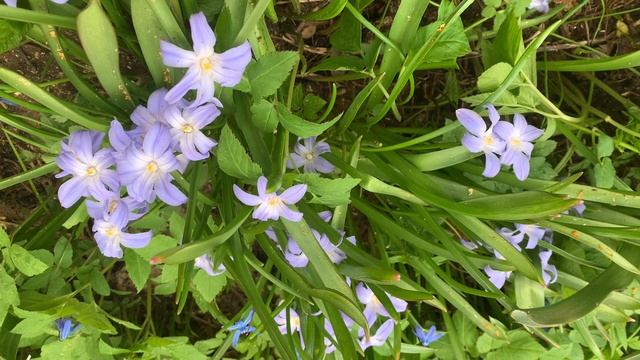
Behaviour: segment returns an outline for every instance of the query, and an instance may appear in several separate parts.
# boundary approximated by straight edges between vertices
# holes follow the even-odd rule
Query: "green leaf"
[[[110,354],[106,355],[100,352],[100,346],[96,346],[96,341],[99,339],[79,336],[75,336],[63,341],[52,341],[42,346],[41,360],[48,360],[71,359],[93,359],[97,360],[114,359]]]
[[[240,142],[235,136],[229,127],[225,125],[222,130],[216,152],[216,156],[221,170],[230,176],[242,179],[249,182],[254,182],[262,173],[260,166],[253,162]]]
[[[125,249],[124,259],[129,276],[133,282],[139,293],[143,289],[146,283],[151,271],[151,266],[148,261],[143,259],[142,257],[132,250]]]
[[[40,274],[45,271],[48,267],[46,264],[31,254],[25,249],[17,244],[13,244],[10,249],[9,253],[13,264],[17,267],[20,272],[29,277]]]
[[[107,14],[104,12],[98,0],[91,0],[88,6],[77,16],[78,30],[78,34],[83,47],[100,83],[110,97],[122,107],[131,110],[133,107],[133,102],[126,86],[121,76],[119,65],[119,49],[116,34]]]
[[[11,246],[11,241],[8,235],[4,229],[0,227],[0,249]]]
[[[508,343],[494,351],[487,354],[485,359],[492,360],[515,359],[522,360],[535,360],[539,358],[541,353],[545,350],[543,346],[538,343],[532,335],[523,330],[516,330],[508,333]]]
[[[460,340],[463,346],[467,349],[471,349],[474,345],[480,333],[471,320],[460,311],[457,311],[452,315],[454,326],[458,334]]]
[[[79,206],[78,206],[71,216],[61,225],[65,228],[69,229],[77,225],[86,221],[89,217],[85,203],[84,202]]]
[[[480,155],[477,153],[472,153],[463,146],[456,146],[451,148],[420,154],[416,154],[406,155],[407,159],[413,163],[420,171],[426,172],[433,171],[451,166],[474,158]]]
[[[331,207],[349,203],[350,193],[353,188],[359,184],[361,180],[356,178],[347,178],[329,179],[321,177],[317,174],[303,174],[298,177],[300,182],[307,184],[309,192],[313,194],[314,198],[309,202],[333,206]]]
[[[274,105],[270,102],[266,100],[262,99],[256,103],[251,106],[252,122],[256,128],[265,133],[273,133],[276,129],[278,125],[279,121],[279,117]]]
[[[518,23],[518,18],[513,11],[509,11],[505,20],[500,26],[495,39],[491,47],[491,53],[490,55],[494,63],[503,62],[513,65],[518,58],[519,52],[523,49],[522,38],[522,31]]]
[[[598,141],[596,151],[597,149],[597,154],[598,158],[603,158],[608,157],[612,155],[614,150],[614,143],[612,138],[604,134],[600,134],[598,137]]]
[[[304,16],[304,19],[309,20],[328,20],[333,18],[339,15],[347,4],[348,0],[331,0],[328,4],[319,10],[313,13]]]
[[[600,188],[609,189],[613,187],[615,180],[616,172],[612,162],[611,158],[607,157],[602,159],[600,163],[594,165],[594,169],[595,185]]]
[[[463,22],[459,16],[450,22],[446,28],[438,38],[430,52],[423,58],[423,63],[432,63],[450,60],[454,60],[471,52],[468,39],[465,34]],[[432,23],[425,27],[419,29],[414,41],[414,45],[415,51],[418,51],[427,40],[437,32],[439,32],[442,23],[455,7],[451,2],[444,1],[439,5],[438,16],[438,21]]]
[[[93,268],[90,274],[90,279],[91,285],[95,292],[100,295],[104,296],[108,296],[111,292],[111,290],[108,283],[102,274],[95,268]]]
[[[292,133],[302,138],[307,138],[313,136],[318,136],[336,123],[341,118],[341,114],[329,121],[320,124],[307,121],[290,112],[283,104],[277,104],[276,108],[279,116],[280,122],[284,127]]]
[[[153,257],[164,251],[168,250],[177,245],[178,241],[177,239],[166,235],[159,234],[152,237],[151,241],[146,247],[133,250],[145,260],[149,260]]]
[[[196,291],[200,293],[205,301],[209,302],[213,301],[218,294],[223,290],[227,282],[225,274],[221,274],[216,276],[209,276],[206,272],[202,271],[197,271],[193,279],[193,285]]]
[[[28,31],[31,25],[21,22],[11,21],[0,19],[0,54],[8,51],[19,46],[21,43],[24,36]]]
[[[505,80],[513,68],[510,64],[503,62],[499,62],[483,72],[480,76],[477,81],[478,90],[483,93],[491,92],[497,89]],[[520,74],[512,83],[508,89],[518,87],[523,84]]]
[[[168,80],[169,69],[164,66],[160,52],[160,40],[167,40],[169,37],[162,27],[149,3],[145,0],[131,0],[131,17],[138,41],[148,68],[156,86],[160,86]]]
[[[534,149],[532,153],[532,157],[545,157],[552,153],[556,148],[557,146],[557,142],[553,140],[547,140],[543,141],[539,141],[535,143]]]
[[[0,297],[0,324],[3,323],[9,309],[12,305],[16,306],[20,304],[20,301],[14,279],[8,275],[2,266],[0,266],[0,294],[3,294]]]
[[[256,61],[251,63],[247,68],[246,73],[250,81],[252,95],[257,99],[275,94],[277,90],[288,77],[294,65],[298,62],[299,56],[297,52],[291,51],[284,51],[272,53],[265,55]]]

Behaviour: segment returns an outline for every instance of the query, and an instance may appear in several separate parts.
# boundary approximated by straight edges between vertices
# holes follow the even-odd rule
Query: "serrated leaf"
[[[278,112],[280,123],[288,130],[292,133],[302,138],[307,138],[313,136],[317,136],[321,134],[336,123],[341,118],[342,114],[329,121],[320,124],[307,121],[292,113],[282,104],[277,104],[276,108]]]
[[[278,113],[276,111],[274,104],[266,100],[262,99],[256,103],[252,105],[250,110],[252,115],[252,122],[256,128],[265,133],[272,133],[277,128],[279,121]]]
[[[246,74],[250,81],[252,95],[257,99],[273,95],[282,84],[286,80],[299,57],[298,53],[293,51],[282,51],[268,54],[253,62],[247,67]]]
[[[198,271],[193,279],[193,285],[196,290],[200,293],[205,301],[210,302],[214,300],[216,296],[220,293],[227,283],[226,276],[222,274],[215,276],[210,276],[203,271]]]
[[[225,125],[222,130],[216,153],[217,160],[221,170],[230,176],[253,182],[262,174],[262,170],[259,165],[253,162],[240,142],[235,136],[229,127]]]
[[[360,183],[361,179],[353,178],[331,179],[323,178],[316,174],[303,174],[298,177],[300,182],[307,184],[309,192],[313,194],[314,198],[310,203],[315,203],[324,204],[330,206],[335,206],[349,203],[350,194],[351,190]]]
[[[150,274],[151,268],[149,261],[145,260],[139,255],[135,252],[129,249],[125,249],[124,259],[129,276],[133,282],[138,292],[140,292],[145,285],[148,278]]]
[[[28,32],[31,25],[30,24],[21,22],[4,20],[5,19],[0,19],[0,54],[8,51],[19,46],[20,45],[25,34]]]
[[[460,17],[456,17],[447,27],[437,40],[428,54],[423,60],[424,63],[431,63],[440,62],[448,60],[454,60],[469,53],[471,49],[464,30],[464,26]],[[441,26],[445,20],[455,8],[454,4],[450,2],[442,2],[439,7],[438,14],[438,21],[432,23],[418,30],[414,40],[414,51],[418,51],[429,38],[439,31]]]
[[[9,251],[11,259],[13,263],[20,272],[29,277],[34,276],[40,274],[45,271],[48,267],[46,264],[34,256],[25,249],[18,245],[13,244]]]

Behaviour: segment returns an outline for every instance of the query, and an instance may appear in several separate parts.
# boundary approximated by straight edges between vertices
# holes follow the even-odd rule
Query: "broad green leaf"
[[[222,290],[225,286],[227,282],[226,275],[222,274],[215,276],[209,276],[206,272],[202,271],[197,271],[193,279],[193,285],[196,291],[198,291],[205,301],[209,302],[213,301],[216,297]]]
[[[517,306],[524,309],[544,306],[545,297],[544,296],[544,286],[538,282],[533,281],[525,277],[518,273],[514,274],[514,281],[516,301]]]
[[[84,326],[90,328],[95,329],[103,333],[110,334],[117,334],[116,330],[110,322],[105,313],[96,303],[84,303],[75,299],[71,299],[56,309],[56,318],[67,317],[71,317],[75,319]]]
[[[53,327],[56,316],[38,312],[22,311],[18,312],[16,309],[16,315],[23,319],[11,330],[11,333],[20,335],[24,338],[30,338],[42,335],[48,329]]]
[[[458,336],[463,346],[468,350],[474,346],[479,335],[478,329],[475,327],[474,323],[469,320],[462,312],[457,311],[453,314],[452,318],[455,328],[458,333]]]
[[[341,114],[329,121],[322,123],[314,123],[303,119],[292,113],[282,104],[278,104],[276,107],[279,117],[280,123],[288,130],[292,133],[302,138],[307,138],[313,136],[317,136],[321,134],[337,122],[340,118]]]
[[[307,184],[309,192],[315,196],[310,202],[331,206],[335,206],[350,203],[350,194],[351,190],[360,183],[361,179],[351,178],[345,178],[329,179],[321,177],[317,174],[303,174],[298,177],[300,182]]]
[[[116,34],[107,14],[104,12],[98,0],[91,0],[86,8],[79,14],[77,19],[78,25],[78,34],[83,47],[100,83],[111,98],[122,107],[131,110],[134,106],[130,95],[121,75],[119,65],[119,49]]]
[[[90,276],[91,286],[97,294],[104,296],[108,296],[111,292],[111,290],[108,283],[102,274],[95,268],[91,270]]]
[[[222,130],[216,152],[216,156],[221,170],[231,176],[252,182],[256,180],[262,173],[260,166],[253,162],[238,139],[235,136],[229,127],[225,125]]]
[[[20,45],[24,36],[31,26],[27,23],[11,21],[0,19],[0,53],[6,52]]]
[[[265,133],[273,133],[276,129],[278,125],[279,121],[279,117],[274,105],[270,102],[266,100],[262,99],[257,102],[251,106],[252,122],[259,130]]]
[[[424,57],[423,63],[431,63],[440,62],[448,60],[454,60],[471,52],[470,46],[464,30],[464,26],[460,17],[456,17],[446,28],[438,38],[428,55]],[[424,43],[424,42],[440,30],[442,23],[438,21],[418,30],[414,40],[416,52]],[[444,20],[447,16],[455,7],[451,2],[444,1],[439,5],[438,16],[438,20]]]
[[[104,340],[100,339],[98,343],[98,349],[101,354],[106,355],[118,355],[129,354],[131,351],[127,349],[117,348],[111,346],[107,344]],[[133,0],[136,1],[138,0]]]
[[[125,249],[124,259],[127,271],[137,290],[139,292],[143,289],[146,283],[151,271],[151,267],[150,263],[135,252],[133,250]]]
[[[17,244],[13,244],[9,251],[11,259],[13,263],[20,272],[29,277],[37,275],[47,270],[48,266],[43,262],[31,254],[25,249]]]
[[[169,80],[169,69],[164,66],[160,52],[160,40],[168,39],[169,37],[156,17],[155,13],[146,0],[131,0],[131,17],[138,41],[148,68],[156,86],[161,86]]]
[[[525,360],[535,360],[539,358],[540,354],[544,351],[544,347],[538,343],[536,339],[530,334],[523,330],[516,330],[508,333],[507,338],[508,338],[508,342],[498,349],[487,354],[485,359],[494,360],[500,360],[512,358],[512,359]]]
[[[160,234],[157,235],[153,236],[149,244],[143,248],[136,249],[132,249],[145,260],[149,260],[156,255],[162,252],[177,246],[178,240],[172,237]]]
[[[41,360],[48,360],[71,359],[92,359],[99,360],[114,359],[110,354],[104,354],[100,352],[99,348],[96,344],[97,339],[93,338],[78,336],[74,336],[64,341],[53,341],[48,343],[42,347]]]
[[[362,58],[354,56],[344,55],[335,56],[326,58],[320,61],[319,63],[307,71],[310,73],[321,71],[331,71],[346,70],[359,71],[363,70],[365,66]]]
[[[0,249],[11,246],[11,241],[8,235],[4,229],[0,227]]]
[[[477,81],[478,90],[483,93],[491,92],[497,89],[504,81],[513,68],[510,64],[503,62],[499,62],[483,72],[480,76]],[[523,84],[520,76],[512,83],[510,88],[518,87]]]
[[[0,296],[0,324],[3,323],[9,309],[12,305],[16,306],[20,304],[20,301],[14,279],[8,275],[2,266],[0,266],[0,292],[3,296]]]
[[[512,65],[515,64],[523,45],[522,44],[522,31],[518,23],[518,16],[515,15],[514,11],[509,11],[505,20],[500,26],[496,35],[496,37],[491,47],[491,54],[488,55],[493,59],[493,63],[505,62]]]
[[[70,229],[75,226],[86,221],[89,217],[85,203],[83,202],[73,213],[62,225],[65,229]]]
[[[261,98],[275,94],[277,90],[289,76],[293,67],[298,61],[299,57],[297,52],[291,51],[285,51],[268,54],[249,64],[246,71],[246,74],[250,81],[251,85],[251,91],[255,99]]]
[[[614,150],[614,143],[612,138],[604,134],[599,134],[598,139],[597,146],[596,150],[598,158],[603,158],[608,157],[612,155]]]
[[[601,162],[594,165],[594,169],[595,185],[600,188],[609,189],[613,187],[615,180],[616,172],[612,162],[611,158],[607,157],[601,160]]]
[[[337,16],[341,13],[348,1],[349,0],[331,0],[328,4],[319,10],[310,14],[304,16],[304,20],[328,20],[333,18]]]

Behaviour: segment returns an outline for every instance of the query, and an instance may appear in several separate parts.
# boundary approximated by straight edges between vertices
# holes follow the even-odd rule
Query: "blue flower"
[[[556,282],[558,275],[556,267],[553,265],[549,264],[549,260],[552,254],[552,250],[547,250],[545,251],[540,251],[539,258],[541,263],[543,280],[545,285],[548,285]]]
[[[425,347],[438,340],[445,334],[437,331],[435,325],[432,325],[426,333],[422,327],[418,325],[416,325],[413,332],[421,344]]]
[[[291,169],[303,167],[305,173],[330,173],[334,170],[334,166],[319,155],[330,152],[330,148],[329,144],[323,141],[316,141],[316,137],[311,137],[305,139],[299,138],[297,144],[296,142],[294,153],[291,154],[287,162],[287,167]]]
[[[275,193],[267,193],[267,178],[261,175],[257,182],[258,195],[253,195],[246,192],[234,184],[233,189],[235,195],[239,201],[248,206],[257,206],[253,212],[252,217],[262,221],[277,220],[281,217],[294,222],[298,222],[302,220],[303,214],[287,207],[287,205],[293,205],[302,199],[305,194],[307,189],[307,185],[301,184],[290,187],[279,194]]]
[[[494,127],[501,117],[492,105],[487,105],[491,125],[488,129],[486,124],[480,115],[471,110],[463,108],[456,110],[456,117],[467,131],[461,141],[463,146],[473,153],[477,153],[484,152],[486,161],[483,175],[487,177],[493,177],[497,175],[500,169],[500,160],[497,155],[501,155],[505,148],[505,142],[494,133]]]
[[[237,347],[240,336],[244,335],[248,335],[256,330],[256,328],[250,325],[249,325],[252,320],[254,313],[252,309],[246,318],[236,322],[227,329],[229,331],[234,331],[232,345],[235,349]]]
[[[217,143],[203,134],[201,129],[215,120],[221,112],[215,104],[207,104],[194,108],[189,108],[181,110],[177,107],[171,107],[164,113],[169,126],[174,148],[178,149],[185,155],[188,160],[195,161],[202,160],[209,157],[209,152]]]
[[[542,130],[527,124],[526,119],[520,114],[515,114],[513,118],[513,124],[503,121],[498,122],[495,126],[494,132],[506,142],[506,149],[502,154],[500,160],[502,164],[508,165],[512,165],[515,174],[518,179],[522,181],[528,177],[530,170],[530,163],[531,153],[534,147],[532,141],[542,136],[543,132]]]
[[[529,9],[533,9],[539,12],[546,13],[549,11],[549,0],[532,0],[529,5],[528,7]]]
[[[199,12],[190,17],[191,35],[193,42],[193,51],[186,50],[165,41],[160,43],[162,57],[165,65],[178,68],[188,68],[184,77],[166,94],[165,99],[172,104],[180,101],[189,90],[196,89],[196,99],[190,106],[200,105],[214,100],[214,82],[224,87],[233,87],[239,83],[246,67],[251,59],[251,47],[247,41],[222,53],[215,53],[214,48],[216,38],[203,13]]]
[[[70,336],[76,333],[80,329],[81,325],[80,324],[72,325],[72,319],[62,318],[55,321],[57,327],[59,332],[59,337],[60,341],[64,341]]]

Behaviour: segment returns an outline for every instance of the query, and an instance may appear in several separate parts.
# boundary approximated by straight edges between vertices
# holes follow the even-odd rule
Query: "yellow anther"
[[[119,233],[118,229],[114,227],[109,227],[105,232],[105,234],[109,237],[113,237]]]
[[[314,159],[314,157],[312,153],[307,153],[305,157],[306,159],[310,161]]]
[[[89,167],[86,171],[87,176],[93,176],[97,174],[97,169],[94,167]]]
[[[205,58],[201,60],[200,65],[203,71],[211,71],[213,67],[213,66],[212,62],[210,58]]]
[[[188,134],[189,133],[193,132],[195,130],[193,126],[186,124],[187,125],[183,125],[181,129],[183,132]]]
[[[153,173],[157,171],[158,169],[158,165],[153,161],[152,161],[148,163],[146,167],[146,171],[149,173]]]

